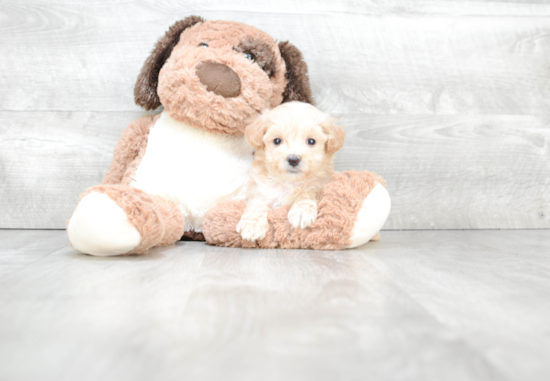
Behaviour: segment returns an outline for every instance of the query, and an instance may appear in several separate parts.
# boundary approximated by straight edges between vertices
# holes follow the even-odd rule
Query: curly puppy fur
[[[264,239],[254,242],[243,240],[240,234],[236,232],[236,227],[245,209],[245,201],[220,203],[206,214],[204,221],[204,233],[207,243],[212,245],[230,247],[262,248],[303,249],[330,250],[342,250],[351,244],[351,233],[359,212],[366,197],[378,183],[384,184],[384,180],[375,173],[367,172],[346,171],[342,173],[335,173],[323,187],[318,205],[318,219],[306,229],[293,228],[289,222],[287,217],[290,207],[285,206],[269,212],[268,217],[269,228]]]
[[[279,106],[263,115],[251,125],[246,128],[245,135],[248,142],[256,149],[251,170],[246,209],[236,229],[244,239],[252,241],[264,238],[268,228],[267,217],[269,210],[285,205],[291,206],[288,218],[293,227],[305,228],[315,221],[317,214],[317,202],[322,187],[333,173],[333,156],[344,144],[345,133],[342,127],[338,126],[335,119],[306,103],[300,102],[290,102]]]

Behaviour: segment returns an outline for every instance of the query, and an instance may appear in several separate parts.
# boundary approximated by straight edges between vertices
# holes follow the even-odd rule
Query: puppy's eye
[[[208,47],[208,44],[204,43],[200,43],[199,46],[200,47]]]
[[[246,58],[253,61],[254,59],[254,55],[248,52],[244,54]]]
[[[312,145],[311,146],[315,145],[316,141],[313,139],[308,139],[307,141],[308,145]]]
[[[280,145],[281,143],[281,139],[277,138],[273,140],[273,143],[276,145]]]

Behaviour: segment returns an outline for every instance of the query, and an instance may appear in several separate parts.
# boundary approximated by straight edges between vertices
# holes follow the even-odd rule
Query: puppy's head
[[[172,118],[209,131],[230,134],[242,134],[245,126],[263,112],[284,102],[296,100],[313,103],[307,72],[307,67],[299,50],[287,42],[277,44],[269,35],[251,26],[235,22],[221,21],[208,21],[196,16],[191,16],[174,24],[160,40],[142,68],[134,90],[136,103],[148,110],[154,109],[162,105]]]
[[[257,158],[262,161],[270,173],[286,179],[298,180],[332,167],[333,154],[343,147],[345,136],[344,128],[336,124],[336,120],[310,104],[298,102],[290,102],[277,107],[261,116],[245,130],[245,137],[249,144],[257,150]]]

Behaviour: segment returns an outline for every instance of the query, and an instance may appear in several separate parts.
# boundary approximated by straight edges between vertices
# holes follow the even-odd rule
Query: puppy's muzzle
[[[237,97],[241,91],[241,82],[239,77],[233,69],[223,64],[211,62],[202,62],[196,66],[196,74],[202,83],[206,86],[208,91],[211,91],[226,98]]]
[[[288,156],[287,160],[290,166],[295,167],[299,164],[301,159],[300,156],[293,155],[289,155],[291,156]]]

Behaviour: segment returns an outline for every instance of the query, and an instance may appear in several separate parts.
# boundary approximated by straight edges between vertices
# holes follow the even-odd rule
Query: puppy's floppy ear
[[[264,115],[259,117],[250,125],[246,126],[245,131],[245,139],[254,149],[258,150],[263,148],[264,146],[263,138],[268,129],[272,122]]]
[[[326,145],[326,153],[335,153],[343,147],[345,139],[345,131],[342,126],[336,124],[337,121],[336,118],[328,117],[320,124],[324,132],[328,138]]]
[[[181,33],[186,29],[200,22],[206,21],[198,16],[190,16],[173,24],[166,33],[156,44],[154,49],[143,65],[134,88],[134,93],[135,103],[141,106],[147,110],[153,110],[161,105],[157,92],[158,80],[160,70],[170,55],[173,49],[179,41]]]
[[[283,93],[283,99],[282,103],[294,101],[298,101],[308,103],[315,105],[315,103],[311,92],[308,74],[308,69],[307,65],[303,60],[302,53],[293,45],[287,41],[278,43],[279,49],[286,66],[286,78],[288,79],[288,83]]]

